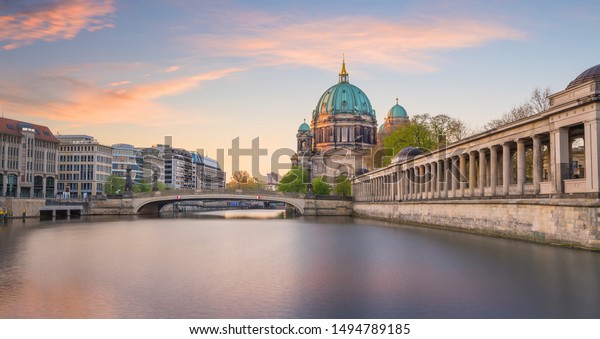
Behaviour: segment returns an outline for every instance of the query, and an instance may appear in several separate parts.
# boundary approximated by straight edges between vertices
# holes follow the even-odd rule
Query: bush
[[[331,187],[330,186],[326,181],[325,175],[320,177],[316,178],[312,180],[313,191],[315,195],[329,195],[331,191]]]

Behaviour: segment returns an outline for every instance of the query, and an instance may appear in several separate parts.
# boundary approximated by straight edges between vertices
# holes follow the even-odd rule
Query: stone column
[[[497,147],[495,146],[491,146],[490,149],[490,183],[490,187],[491,195],[494,196],[496,195],[496,189],[498,177],[497,162]]]
[[[510,152],[510,144],[506,142],[503,146],[503,195],[509,195],[510,190],[509,190],[511,182],[512,174],[512,158]]]
[[[420,172],[418,166],[414,166],[416,167],[413,167],[413,175],[412,182],[414,189],[413,200],[415,200],[419,199],[420,189]]]
[[[8,179],[8,173],[5,172],[3,175],[3,181],[2,196],[6,196],[7,191]],[[6,148],[8,148],[7,146]]]
[[[597,120],[593,120],[584,124],[585,132],[585,157],[586,161],[585,176],[589,191],[590,190],[596,192],[600,191],[600,152],[597,145],[600,145],[600,125]]]
[[[398,184],[399,178],[398,180],[399,175],[397,171],[395,170],[393,174],[392,172],[392,181],[391,185],[392,195],[392,201],[395,201],[399,195],[399,189]]]
[[[436,161],[437,177],[437,186],[438,196],[439,198],[443,198],[444,197],[443,192],[443,166],[441,161]]]
[[[428,176],[429,184],[429,190],[430,194],[427,196],[432,199],[435,197],[435,190],[436,186],[435,177],[435,164],[432,162],[427,164],[427,165],[429,169],[429,178]]]
[[[524,192],[524,185],[526,181],[526,169],[525,146],[525,141],[522,139],[517,139],[517,177],[518,193],[522,195]]]
[[[479,152],[479,191],[479,196],[484,196],[485,194],[486,178],[486,156],[485,149],[480,149]]]
[[[533,138],[533,178],[534,194],[539,194],[540,190],[540,184],[542,176],[542,152],[540,136],[536,135]]]
[[[382,182],[382,178],[381,176],[377,178],[378,195],[377,193],[378,201],[380,202],[382,201],[383,193],[382,186],[383,188]]]
[[[389,188],[389,201],[394,201],[395,191],[395,173],[393,172],[389,174],[389,182],[388,184]]]
[[[414,182],[414,168],[409,168],[407,171],[408,175],[407,179],[408,191],[407,189],[408,196],[408,200],[413,200],[414,198],[415,191]]]
[[[394,184],[395,186],[395,191],[396,195],[395,196],[395,200],[398,201],[402,200],[402,188],[401,186],[402,174],[398,165],[395,169],[395,176],[396,180]]]
[[[460,193],[461,197],[465,197],[465,189],[467,185],[466,178],[466,155],[461,153],[459,161],[460,182]]]
[[[429,164],[429,171],[431,174],[430,181],[431,179],[431,184],[429,185],[431,189],[431,199],[435,198],[435,196],[437,189],[437,165],[435,161],[434,161],[430,163]]]
[[[458,165],[459,159],[455,156],[451,158],[451,168],[452,188],[453,194],[455,198],[459,196],[459,184],[460,186],[459,177],[459,172],[458,174],[459,167],[459,163]]]
[[[429,199],[429,195],[431,190],[431,168],[429,164],[425,164],[423,165],[422,166],[424,171],[423,180],[423,192],[424,190],[423,198],[425,199]]]
[[[446,196],[449,197],[454,196],[450,194],[450,193],[452,189],[452,175],[451,169],[452,163],[451,158],[447,158],[444,160],[445,174],[445,184]]]
[[[410,168],[406,168],[405,172],[404,184],[405,200],[410,200]]]
[[[425,193],[426,195],[425,188],[425,182],[424,178],[426,174],[425,173],[425,169],[423,165],[419,165],[418,167],[419,171],[419,175],[418,179],[419,185],[419,193],[418,198],[420,199],[424,199]]]
[[[569,155],[568,132],[568,128],[560,128],[550,132],[550,142],[552,173],[551,173],[553,184],[553,191],[556,193],[563,193],[563,180],[568,179],[570,174],[569,169]]]
[[[476,171],[475,170],[475,151],[471,151],[470,153],[469,151],[469,189],[470,195],[471,197],[475,196]]]
[[[372,178],[374,179],[370,179],[371,195],[370,199],[368,199],[372,202],[375,202],[376,200],[377,192],[377,188],[376,184],[377,184],[376,178]]]
[[[43,152],[43,161],[42,159],[43,172],[54,172],[54,171],[49,169],[48,166],[48,151],[46,148]],[[45,184],[43,190],[45,191]],[[46,197],[44,193],[44,198]]]
[[[46,196],[46,184],[47,180],[46,176],[43,176],[42,183],[43,187],[42,188],[42,196],[45,200]]]
[[[423,183],[424,181],[423,187],[424,185],[423,198],[424,199],[428,199],[429,197],[430,184],[429,179],[429,173],[430,169],[428,165],[429,164],[426,164],[422,166],[424,168]]]

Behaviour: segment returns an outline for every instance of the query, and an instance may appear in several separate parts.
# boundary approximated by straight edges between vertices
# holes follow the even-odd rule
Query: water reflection
[[[346,218],[254,219],[207,219],[194,217],[170,219],[141,218],[43,223],[26,222],[26,226],[10,225],[0,231],[0,317],[119,318],[468,318],[600,318],[600,298],[596,292],[600,279],[600,254],[508,240],[406,226],[391,228],[389,224]]]
[[[285,210],[279,210],[260,209],[256,210],[223,210],[203,212],[189,213],[184,216],[188,217],[192,216],[197,217],[215,218],[234,219],[263,219],[282,218],[286,218],[288,217]]]

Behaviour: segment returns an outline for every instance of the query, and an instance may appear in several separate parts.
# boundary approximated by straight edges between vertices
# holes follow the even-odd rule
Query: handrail
[[[167,197],[172,196],[195,195],[214,194],[233,195],[237,195],[244,196],[242,195],[272,196],[280,197],[299,198],[304,198],[305,194],[300,193],[272,191],[268,190],[255,189],[251,190],[233,189],[206,190],[198,189],[196,190],[172,190],[152,192],[133,193],[132,197],[135,198],[156,197],[161,196]]]

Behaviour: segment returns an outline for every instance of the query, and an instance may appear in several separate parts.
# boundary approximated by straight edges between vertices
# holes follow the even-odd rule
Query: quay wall
[[[390,221],[396,223],[414,224],[465,232],[525,240],[549,244],[582,248],[600,251],[600,201],[596,199],[553,199],[519,200],[451,200],[407,202],[355,202],[353,208],[353,216]]]
[[[114,199],[96,200],[92,200],[90,203],[89,215],[133,215],[133,199],[129,198],[123,198],[121,199]]]
[[[45,199],[23,198],[0,198],[0,207],[8,209],[11,213],[12,217],[17,218],[21,218],[24,210],[27,217],[39,217],[40,213],[40,208],[45,205]]]
[[[304,216],[351,216],[353,212],[353,203],[351,199],[344,199],[337,197],[332,197],[329,199],[322,197],[321,198],[317,197],[318,198],[312,199],[307,198],[305,201]]]

